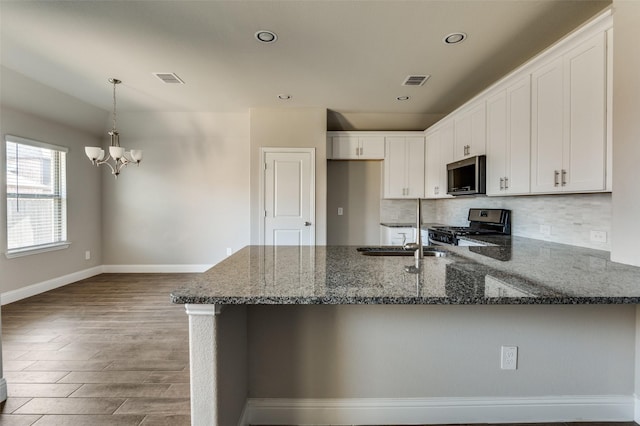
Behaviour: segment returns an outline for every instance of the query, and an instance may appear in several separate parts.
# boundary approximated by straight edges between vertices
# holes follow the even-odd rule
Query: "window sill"
[[[5,253],[5,258],[9,259],[26,256],[48,252],[66,249],[72,244],[68,241],[64,242],[58,243],[39,246],[24,249],[20,249],[10,250]]]

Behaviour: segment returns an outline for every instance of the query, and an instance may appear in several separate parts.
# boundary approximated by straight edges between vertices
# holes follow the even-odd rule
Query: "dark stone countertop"
[[[484,247],[443,247],[449,254],[444,257],[425,257],[417,273],[409,273],[416,261],[413,257],[391,256],[365,256],[356,251],[357,246],[247,246],[204,273],[196,276],[191,283],[171,293],[172,303],[215,304],[636,304],[640,303],[640,268],[611,262],[608,252],[517,237],[482,237],[495,245]]]

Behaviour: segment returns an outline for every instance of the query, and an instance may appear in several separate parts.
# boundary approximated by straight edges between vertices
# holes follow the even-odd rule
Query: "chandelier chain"
[[[113,124],[112,129],[115,133],[116,129],[116,90],[117,80],[114,79],[113,84]]]

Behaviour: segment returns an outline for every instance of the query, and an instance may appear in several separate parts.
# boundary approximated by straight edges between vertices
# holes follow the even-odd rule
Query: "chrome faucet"
[[[416,242],[404,244],[403,248],[409,250],[415,250],[415,259],[423,259],[423,247],[421,231],[422,221],[422,216],[421,199],[417,197],[416,222]]]

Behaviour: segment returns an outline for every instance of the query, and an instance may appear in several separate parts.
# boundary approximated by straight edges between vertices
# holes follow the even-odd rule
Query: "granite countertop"
[[[247,246],[204,273],[196,276],[191,283],[171,293],[172,303],[217,304],[636,304],[640,303],[640,268],[611,262],[608,252],[517,237],[489,237],[494,245],[485,247],[442,247],[448,254],[444,257],[424,257],[416,273],[416,261],[413,257],[393,256],[365,256],[359,253],[356,246]]]

